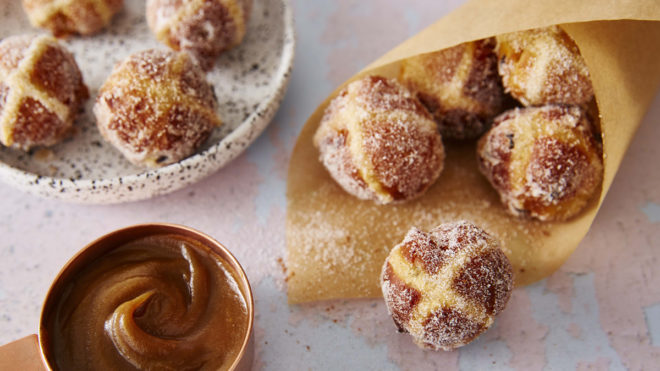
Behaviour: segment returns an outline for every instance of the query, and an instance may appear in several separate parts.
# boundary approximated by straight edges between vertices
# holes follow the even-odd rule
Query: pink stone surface
[[[342,81],[397,44],[461,4],[461,0],[444,2],[355,0],[293,1],[298,39],[295,67],[287,96],[275,120],[246,153],[224,169],[201,182],[173,194],[141,202],[108,206],[82,206],[35,198],[0,183],[0,345],[37,331],[40,307],[47,288],[61,266],[80,248],[98,236],[118,228],[141,222],[174,222],[196,228],[213,236],[230,248],[245,268],[254,289],[257,309],[255,330],[256,350],[255,369],[281,370],[302,369],[432,370],[485,369],[539,370],[544,369],[656,369],[660,363],[660,331],[658,327],[660,309],[660,175],[660,146],[656,145],[660,134],[660,95],[656,97],[630,149],[589,234],[573,256],[550,278],[514,292],[509,305],[491,330],[474,343],[455,352],[432,352],[418,349],[405,334],[398,334],[381,300],[344,300],[296,306],[286,304],[286,255],[284,231],[286,176],[289,158],[299,130],[318,103]]]
[[[544,357],[545,357],[543,342],[548,332],[548,326],[538,323],[534,318],[532,314],[532,308],[529,295],[523,290],[515,290],[508,305],[508,309],[498,319],[497,326],[487,335],[497,337],[505,342],[508,348],[512,350],[512,356],[509,362],[509,366],[513,369],[518,370],[542,370],[545,365]]]

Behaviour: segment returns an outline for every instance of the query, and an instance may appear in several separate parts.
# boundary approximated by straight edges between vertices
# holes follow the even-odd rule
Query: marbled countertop
[[[332,89],[380,55],[458,6],[463,1],[317,1],[295,0],[294,5],[298,43],[294,69],[288,93],[274,121],[248,151],[225,168],[197,184],[175,193],[141,202],[106,206],[84,206],[36,198],[0,183],[0,345],[36,332],[43,296],[62,265],[81,247],[103,234],[128,225],[146,222],[167,222],[183,224],[201,230],[225,244],[242,263],[252,283],[256,304],[256,350],[255,369],[281,370],[300,369],[464,369],[625,369],[654,369],[660,365],[660,172],[657,165],[660,161],[660,95],[656,96],[587,237],[569,260],[554,275],[533,285],[515,290],[508,307],[491,330],[474,343],[454,352],[420,351],[406,335],[397,334],[381,300],[347,300],[288,307],[286,300],[285,265],[286,257],[284,230],[286,176],[289,156],[298,133],[310,113]]]

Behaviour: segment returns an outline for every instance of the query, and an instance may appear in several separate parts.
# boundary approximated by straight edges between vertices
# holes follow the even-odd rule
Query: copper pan
[[[46,324],[54,313],[53,309],[63,289],[72,277],[83,268],[90,264],[97,258],[120,246],[134,240],[152,235],[167,234],[174,234],[196,240],[216,254],[230,265],[237,273],[241,290],[245,296],[248,313],[248,326],[246,335],[243,340],[240,352],[230,368],[237,371],[249,370],[253,361],[254,351],[253,329],[254,313],[254,303],[253,294],[247,276],[239,263],[226,247],[206,234],[185,226],[161,223],[150,223],[131,226],[111,232],[95,240],[83,248],[66,263],[50,286],[42,307],[38,336],[34,334],[0,347],[0,370],[20,368],[24,371],[35,370],[52,370],[51,363],[52,356]]]

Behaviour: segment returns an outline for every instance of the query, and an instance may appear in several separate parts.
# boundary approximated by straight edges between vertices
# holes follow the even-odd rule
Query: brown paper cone
[[[339,298],[380,297],[379,276],[382,265],[390,249],[401,241],[411,225],[427,230],[443,222],[465,219],[472,220],[499,238],[514,267],[517,285],[529,284],[550,275],[570,256],[587,232],[611,184],[625,153],[660,82],[660,2],[653,0],[614,3],[608,0],[572,1],[475,0],[470,2],[392,50],[342,85],[321,104],[305,124],[294,149],[289,170],[287,196],[288,206],[286,231],[289,269],[288,294],[291,303]],[[347,83],[366,74],[377,74],[392,77],[398,76],[400,59],[499,34],[560,23],[575,40],[589,68],[600,113],[604,148],[604,179],[601,192],[579,216],[563,223],[544,223],[514,218],[506,213],[496,193],[477,169],[475,144],[448,144],[444,173],[422,198],[404,204],[381,206],[369,201],[361,201],[345,193],[331,178],[318,159],[318,151],[313,147],[312,138],[329,100]]]

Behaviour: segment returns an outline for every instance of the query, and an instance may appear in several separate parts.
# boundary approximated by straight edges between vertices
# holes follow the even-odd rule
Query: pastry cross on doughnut
[[[164,166],[178,161],[194,153],[208,137],[213,129],[221,125],[221,120],[216,111],[217,103],[212,86],[207,82],[204,74],[196,62],[188,53],[158,50],[146,50],[132,55],[117,65],[109,77],[100,89],[94,109],[99,129],[104,138],[116,147],[128,160],[137,165],[153,167]]]
[[[517,216],[527,216],[546,221],[560,221],[567,220],[578,214],[598,190],[603,176],[602,148],[593,133],[591,121],[583,110],[575,106],[565,106],[550,105],[546,106],[510,110],[497,117],[491,130],[480,139],[477,152],[480,170],[498,192],[503,203],[511,214]]]
[[[245,35],[252,4],[252,0],[147,0],[147,21],[156,38],[174,50],[185,50],[191,52],[197,57],[203,68],[207,69],[212,66],[213,59],[224,51],[240,44]]]
[[[332,177],[349,193],[361,199],[370,199],[382,204],[413,199],[421,195],[436,181],[442,170],[444,162],[444,148],[436,124],[426,109],[409,91],[395,80],[377,76],[368,76],[349,84],[329,105],[314,137],[314,143],[319,150],[321,160]]]
[[[0,41],[0,142],[5,145],[25,149],[41,145],[46,146],[53,145],[68,135],[81,104],[88,96],[88,92],[73,56],[54,39],[48,36],[13,36]]]
[[[493,117],[503,110],[504,95],[497,69],[497,57],[493,51],[495,40],[490,38],[462,44],[443,50],[406,59],[401,64],[400,80],[413,91],[434,116],[439,125],[443,138],[460,139],[474,139],[487,130]]]
[[[505,90],[527,107],[548,104],[565,104],[580,105],[585,104],[593,98],[593,90],[587,66],[575,42],[558,26],[529,30],[500,35],[496,36],[497,42],[496,52],[500,60],[499,69]]]
[[[391,251],[384,264],[381,276],[381,285],[388,310],[400,331],[410,333],[417,345],[424,348],[450,350],[468,344],[491,326],[495,318],[504,308],[510,296],[513,285],[511,265],[494,238],[470,222],[462,221],[440,225],[427,233],[414,228],[410,230],[403,241]]]
[[[66,36],[77,33],[83,35],[90,35],[96,33],[108,24],[112,18],[121,8],[123,4],[123,0],[22,0],[23,7],[32,25],[38,27],[49,29],[56,37]]]

